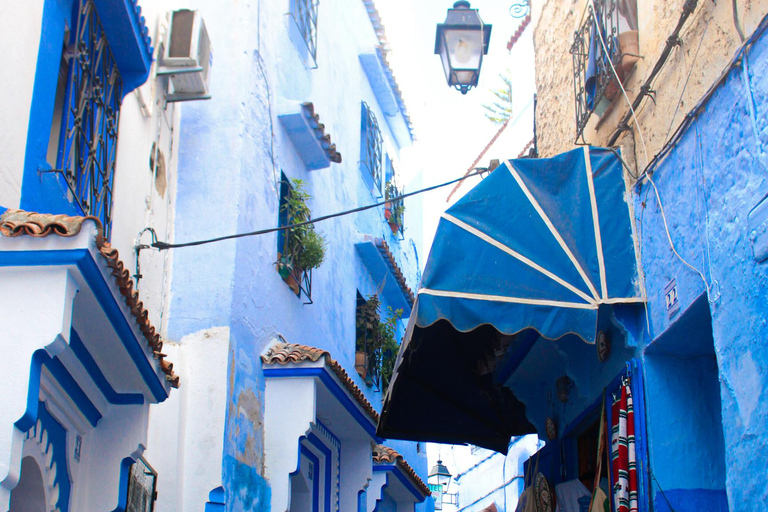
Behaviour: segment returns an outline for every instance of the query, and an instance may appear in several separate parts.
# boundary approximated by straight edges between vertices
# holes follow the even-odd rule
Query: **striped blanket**
[[[634,416],[632,397],[629,382],[622,383],[620,398],[612,404],[612,433],[611,437],[613,474],[613,499],[616,512],[638,512],[637,473],[635,451]]]

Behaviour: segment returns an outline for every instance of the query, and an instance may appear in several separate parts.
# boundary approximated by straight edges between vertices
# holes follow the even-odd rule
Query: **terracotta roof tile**
[[[511,37],[506,46],[509,52],[517,42],[522,35],[525,30],[531,22],[531,17],[529,13],[522,21],[515,32]]]
[[[391,87],[395,93],[398,104],[407,126],[412,139],[414,138],[414,131],[412,123],[403,99],[402,94],[388,59],[389,47],[384,27],[381,18],[373,0],[362,0],[379,43],[378,47],[382,54],[385,65],[387,77]]]
[[[111,270],[121,294],[136,320],[139,328],[151,349],[160,367],[173,387],[178,388],[180,383],[180,377],[173,372],[173,364],[166,360],[162,351],[163,341],[148,318],[148,312],[140,301],[129,272],[119,257],[118,251],[103,238],[101,222],[94,216],[74,216],[46,214],[9,209],[0,218],[0,234],[7,237],[29,236],[41,238],[51,235],[66,237],[76,236],[80,231],[84,222],[91,219],[97,226],[96,247]]]
[[[331,161],[337,163],[342,163],[342,155],[336,149],[336,145],[331,143],[331,135],[325,133],[325,125],[319,122],[319,115],[315,113],[313,103],[307,102],[301,105],[305,114],[310,120],[316,136],[318,140],[322,141],[321,145]]]
[[[425,497],[430,495],[431,493],[428,487],[415,472],[413,469],[398,452],[393,449],[383,445],[376,445],[373,449],[373,460],[374,464],[395,464],[401,468],[411,479],[416,486]]]
[[[269,349],[267,353],[261,356],[262,362],[266,364],[278,364],[283,365],[299,363],[306,361],[316,362],[323,358],[325,363],[336,375],[344,386],[361,406],[374,422],[378,422],[379,417],[378,413],[366,398],[361,390],[352,380],[344,369],[336,360],[332,359],[329,352],[318,348],[298,344],[282,343],[277,343]]]
[[[397,264],[395,259],[385,240],[376,238],[375,243],[381,254],[384,258],[393,274],[394,274],[399,286],[401,289],[411,307],[414,305],[415,299],[415,295],[408,285],[402,271]]]

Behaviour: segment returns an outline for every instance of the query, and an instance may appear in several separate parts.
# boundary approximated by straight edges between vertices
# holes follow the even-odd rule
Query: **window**
[[[621,89],[616,77],[623,83],[639,59],[637,13],[636,0],[595,0],[588,3],[583,24],[575,33],[571,51],[573,64],[576,122],[577,132],[576,139],[577,143],[586,143],[583,137],[583,132],[593,112],[601,117]]]
[[[366,299],[357,291],[356,321],[355,368],[368,385],[374,387],[377,391],[386,389],[391,378],[399,348],[399,344],[397,340],[398,328],[398,323],[402,315],[402,309],[393,311],[391,307],[387,308],[386,316],[382,316],[382,309],[379,297],[375,293]]]
[[[398,186],[395,178],[396,174],[390,157],[387,154],[386,160],[385,211],[385,218],[391,229],[393,235],[399,238],[404,238],[404,214],[405,210],[404,199],[393,199],[402,195],[403,191]]]
[[[317,43],[317,16],[319,0],[291,0],[291,4],[290,13],[298,29],[301,38],[306,46],[309,55],[316,63]]]
[[[139,458],[135,463],[131,465],[129,473],[128,492],[126,512],[152,512],[154,509],[154,504],[156,497],[157,473],[143,458]]]
[[[278,231],[277,244],[278,257],[277,268],[279,274],[297,296],[304,294],[308,301],[304,304],[311,304],[312,269],[321,266],[325,256],[325,242],[322,235],[315,230],[313,224],[306,224],[295,228]],[[281,174],[278,221],[278,226],[287,226],[309,221],[311,217],[311,212],[307,203],[311,197],[303,188],[305,183],[299,179],[289,180],[283,172]]]
[[[361,113],[361,137],[360,168],[364,178],[370,189],[375,196],[381,196],[382,174],[382,149],[383,143],[381,133],[375,116],[369,106],[364,102],[362,102]]]
[[[77,28],[63,54],[51,137],[55,142],[49,145],[48,158],[55,161],[55,168],[62,173],[76,204],[84,215],[92,215],[100,219],[107,240],[111,233],[113,183],[118,131],[119,114],[122,96],[122,80],[92,1],[86,0],[81,3],[77,18]]]

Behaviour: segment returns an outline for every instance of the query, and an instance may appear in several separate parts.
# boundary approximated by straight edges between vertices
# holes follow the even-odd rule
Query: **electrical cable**
[[[675,118],[679,110],[680,104],[682,100],[693,72],[698,55],[703,43],[710,23],[714,16],[711,14],[705,25],[701,39],[695,53],[687,76],[684,83],[671,120],[670,125],[664,139],[667,140],[672,130]]]
[[[170,243],[159,241],[152,243],[151,247],[161,250],[197,246],[227,240],[260,235],[287,230],[306,225],[311,225],[318,222],[359,212],[383,206],[389,202],[394,202],[408,197],[427,192],[453,184],[470,177],[479,175],[488,171],[485,168],[472,173],[446,182],[403,194],[384,201],[358,207],[348,210],[322,216],[299,223],[254,231],[229,235],[183,243]]]
[[[643,149],[645,158],[645,164],[648,165],[648,157],[645,143],[634,108],[628,97],[626,91],[610,57],[610,52],[609,52],[601,30],[595,30],[599,36],[600,41],[610,66],[616,80],[628,105],[638,131]],[[593,10],[597,13],[597,8],[593,0],[590,0]],[[611,146],[614,145],[610,143],[607,145]]]

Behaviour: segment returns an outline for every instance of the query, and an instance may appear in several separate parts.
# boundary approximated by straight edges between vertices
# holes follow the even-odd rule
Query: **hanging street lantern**
[[[492,26],[483,23],[476,9],[471,9],[469,1],[459,0],[454,3],[453,8],[448,9],[445,22],[437,25],[435,48],[435,53],[440,55],[448,84],[466,94],[470,88],[477,86],[483,55],[487,54]]]

